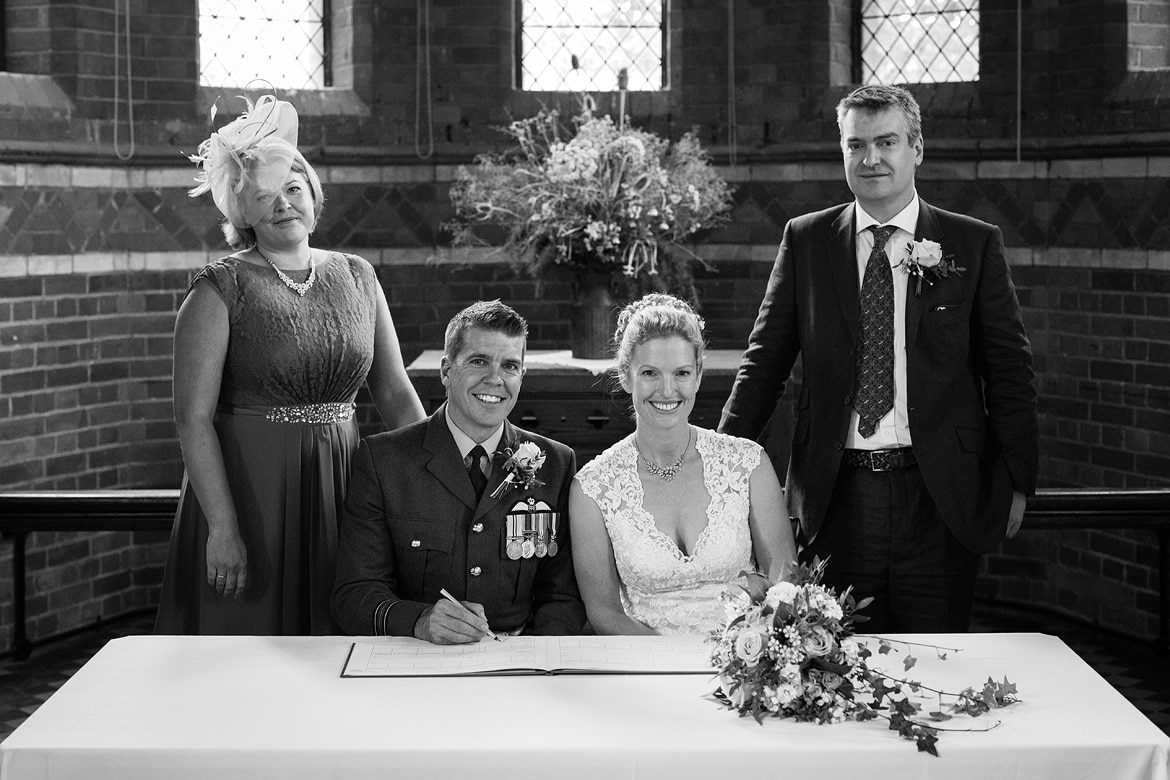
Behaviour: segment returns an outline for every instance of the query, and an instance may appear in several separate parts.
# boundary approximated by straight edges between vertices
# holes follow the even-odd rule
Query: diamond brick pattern
[[[968,180],[925,179],[918,182],[919,194],[934,205],[975,216],[1000,226],[1007,246],[1170,250],[1170,180],[1158,178],[1102,180],[1052,179],[1044,181],[1000,179]],[[0,186],[0,254],[58,254],[121,251],[194,251],[227,249],[218,223],[220,218],[209,197],[189,199],[184,188],[85,189],[38,186]],[[430,247],[444,244],[450,239],[438,226],[451,216],[446,185],[431,183],[404,184],[328,184],[326,207],[313,240],[316,245],[338,249],[378,247]],[[732,223],[704,237],[714,243],[779,245],[786,222],[792,217],[852,199],[842,179],[793,181],[757,180],[736,185]]]
[[[893,407],[894,395],[894,296],[892,272],[885,245],[897,228],[886,226],[870,226],[874,236],[874,245],[868,258],[860,293],[860,344],[857,354],[856,376],[857,384],[854,405],[860,416],[858,431],[864,439],[872,436],[880,419]]]

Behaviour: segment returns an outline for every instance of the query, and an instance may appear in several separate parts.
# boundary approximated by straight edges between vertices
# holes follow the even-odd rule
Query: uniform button
[[[482,567],[476,566],[470,569],[471,576],[476,577],[480,576],[482,572]]]
[[[853,400],[851,395],[846,395],[844,401],[844,405],[848,406],[851,405],[852,401]]]
[[[484,527],[483,523],[477,522],[471,528],[472,532],[476,533],[480,533],[483,531]]]

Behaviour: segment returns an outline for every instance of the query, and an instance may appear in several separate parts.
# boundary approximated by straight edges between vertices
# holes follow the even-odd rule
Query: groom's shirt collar
[[[452,420],[449,414],[444,414],[445,421],[453,437],[462,458],[465,462],[472,448],[477,444],[481,444],[486,452],[490,456],[497,451],[503,432],[503,424],[494,432],[482,442],[476,442],[459,428]]]
[[[909,204],[890,220],[884,222],[880,222],[867,213],[860,204],[855,202],[855,224],[857,233],[863,232],[871,226],[880,226],[884,225],[893,226],[908,233],[912,241],[916,230],[920,209],[920,200],[916,192]]]

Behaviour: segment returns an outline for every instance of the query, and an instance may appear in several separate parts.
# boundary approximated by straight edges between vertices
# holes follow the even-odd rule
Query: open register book
[[[487,639],[471,645],[435,645],[413,638],[390,637],[374,642],[353,643],[342,672],[341,677],[436,676],[503,674],[555,674],[578,673],[609,674],[714,674],[710,659],[710,646],[705,636],[532,636],[502,637],[500,642]]]

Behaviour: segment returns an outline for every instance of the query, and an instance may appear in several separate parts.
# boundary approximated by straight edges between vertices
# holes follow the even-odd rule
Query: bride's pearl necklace
[[[253,250],[273,268],[283,283],[300,296],[303,297],[312,286],[315,280],[315,260],[311,252],[310,255],[310,272],[308,277],[305,282],[295,282],[283,271],[274,263],[256,246]]]
[[[637,443],[637,438],[635,435],[635,446],[645,465],[647,470],[651,475],[658,476],[666,482],[670,482],[681,468],[691,444],[692,438],[692,432],[688,429],[688,439],[687,444],[677,460],[669,466],[658,466],[650,461],[641,450]]]

